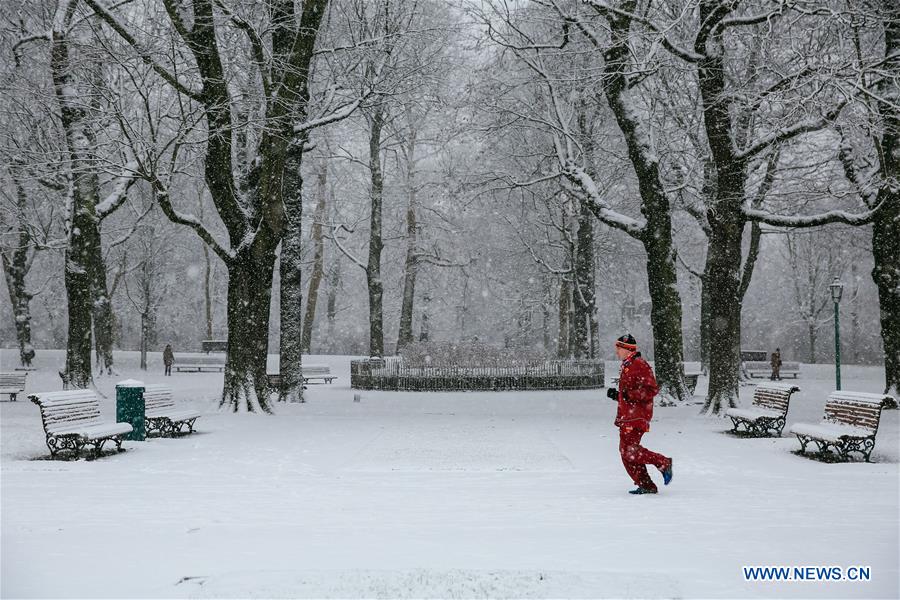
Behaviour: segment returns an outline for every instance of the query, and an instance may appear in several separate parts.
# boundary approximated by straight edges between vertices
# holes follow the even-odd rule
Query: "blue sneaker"
[[[661,471],[664,479],[664,485],[669,485],[672,479],[673,475],[673,460],[669,458],[669,463],[667,467]]]
[[[659,492],[655,489],[652,489],[641,487],[640,486],[635,489],[628,492],[630,494],[636,495],[651,494],[656,494]]]

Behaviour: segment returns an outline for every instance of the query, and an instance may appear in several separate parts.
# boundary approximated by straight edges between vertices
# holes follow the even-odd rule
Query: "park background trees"
[[[17,345],[23,362],[35,347],[68,346],[64,376],[76,386],[115,372],[112,349],[148,347],[150,320],[159,341],[187,351],[209,337],[230,339],[222,403],[233,410],[267,412],[266,355],[280,355],[283,399],[302,401],[299,373],[305,353],[390,354],[418,339],[486,342],[578,358],[608,358],[609,341],[628,329],[654,361],[668,399],[687,398],[680,362],[699,359],[710,374],[709,414],[733,404],[737,394],[739,350],[782,348],[783,356],[829,361],[832,350],[819,333],[831,276],[847,281],[853,357],[886,366],[886,388],[896,391],[900,375],[897,149],[900,16],[891,2],[716,1],[653,3],[637,0],[446,3],[429,0],[266,0],[145,0],[123,6],[98,0],[12,2],[3,22],[0,116],[0,238],[6,290],[0,311],[3,345]],[[173,249],[162,267],[153,266],[160,238]]]

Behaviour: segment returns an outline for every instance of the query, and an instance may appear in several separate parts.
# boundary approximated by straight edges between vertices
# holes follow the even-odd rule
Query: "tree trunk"
[[[710,287],[708,284],[711,264],[707,257],[704,269],[704,276],[701,282],[700,315],[700,355],[701,369],[704,374],[709,374],[709,336],[711,304],[709,297],[710,295]]]
[[[91,340],[93,283],[96,279],[91,250],[99,245],[99,232],[96,211],[98,184],[90,159],[93,143],[93,137],[84,103],[79,98],[78,90],[73,80],[74,67],[69,60],[67,30],[79,3],[73,2],[58,8],[51,40],[50,64],[55,93],[60,109],[60,120],[64,135],[66,156],[70,175],[70,210],[66,216],[68,237],[65,255],[65,282],[68,310],[68,333],[64,384],[76,388],[86,388],[92,383],[91,360]]]
[[[310,278],[307,296],[307,301],[302,330],[302,352],[309,354],[311,347],[311,343],[317,305],[318,293],[324,273],[324,247],[323,224],[326,213],[327,191],[326,185],[327,177],[327,165],[324,161],[319,169],[317,176],[317,187],[318,197],[311,231],[314,248],[314,256],[313,267]]]
[[[648,219],[648,229],[644,236],[647,257],[646,266],[651,304],[651,326],[653,330],[655,369],[662,402],[682,402],[690,396],[684,377],[682,331],[682,310],[677,284],[675,253],[671,236],[671,226],[667,206],[664,214],[659,212],[660,220]]]
[[[741,308],[740,285],[741,247],[743,219],[735,212],[709,210],[711,230],[707,251],[708,271],[704,289],[708,288],[709,318],[708,324],[710,376],[708,396],[703,411],[712,414],[719,414],[722,410],[735,406],[739,391],[740,351],[740,328]]]
[[[874,262],[872,277],[878,289],[882,340],[885,359],[885,392],[900,397],[900,193],[896,183],[900,176],[900,112],[889,101],[879,103],[879,111],[882,115],[884,130],[881,144],[883,160],[882,186],[877,197],[877,203],[883,203],[883,207],[873,222],[872,243]],[[885,68],[891,76],[883,79],[881,98],[897,98],[900,93],[900,20],[900,9],[886,1],[887,15],[885,22]]]
[[[421,320],[419,342],[428,342],[430,334],[429,319],[429,313],[430,297],[426,294],[423,298],[423,307]]]
[[[571,325],[573,341],[573,354],[575,358],[582,358],[591,356],[592,326],[595,316],[595,285],[593,275],[594,254],[593,249],[594,240],[593,229],[594,218],[586,203],[582,203],[578,217],[578,225],[576,237],[576,248],[574,266],[574,289],[573,293],[574,313],[574,319]]]
[[[341,274],[341,263],[342,255],[338,252],[334,254],[334,262],[330,270],[328,281],[328,287],[326,311],[328,326],[328,343],[329,353],[333,354],[338,353],[340,349],[336,337],[337,296],[340,288]]]
[[[741,207],[744,197],[745,164],[735,156],[730,109],[731,103],[725,89],[725,75],[723,29],[715,26],[723,17],[722,5],[712,0],[703,0],[700,5],[700,20],[710,21],[710,29],[704,32],[706,44],[718,50],[704,55],[696,67],[702,103],[705,132],[715,170],[715,182],[708,182],[710,189],[715,189],[715,196],[707,202],[707,219],[710,227],[707,250],[708,274],[704,285],[709,288],[709,325],[708,329],[710,370],[709,390],[703,412],[717,415],[724,409],[735,406],[739,393],[740,345],[742,239],[745,222]]]
[[[149,330],[150,326],[148,313],[144,312],[141,315],[141,328],[140,351],[140,369],[146,371],[147,369],[147,356],[149,341]]]
[[[807,323],[808,333],[809,352],[808,357],[808,363],[813,364],[817,363],[816,356],[816,340],[817,334],[815,322],[811,320]]]
[[[675,265],[675,251],[672,240],[670,203],[661,180],[658,156],[651,146],[650,136],[633,107],[626,74],[631,67],[632,50],[629,41],[632,18],[625,15],[635,10],[636,2],[632,0],[621,5],[624,13],[608,13],[606,17],[611,29],[611,44],[604,54],[604,89],[607,101],[625,139],[629,158],[636,176],[641,200],[641,211],[647,222],[639,237],[647,254],[647,272],[651,303],[651,323],[654,334],[654,352],[657,379],[662,397],[675,402],[685,401],[689,395],[683,373],[683,348],[681,318],[682,312]]]
[[[213,339],[213,325],[211,281],[212,277],[212,264],[209,247],[205,244],[202,244],[205,262],[204,283],[204,309],[206,328],[206,339],[210,340]]]
[[[113,366],[114,315],[113,315],[111,299],[107,287],[107,273],[106,264],[102,252],[101,240],[98,226],[98,233],[94,245],[90,249],[92,265],[94,265],[92,286],[93,292],[93,315],[96,361],[98,373],[113,374]]]
[[[16,192],[16,209],[17,243],[11,258],[5,253],[0,254],[0,258],[10,298],[20,356],[21,366],[29,367],[35,354],[31,339],[31,323],[30,302],[32,298],[26,288],[26,277],[31,265],[34,252],[27,226],[26,206],[27,202],[26,192],[17,175],[13,173]]]
[[[569,280],[564,277],[561,281],[559,295],[559,309],[558,313],[559,319],[559,331],[557,343],[557,354],[558,358],[566,358],[570,357],[570,338],[569,307],[571,300],[571,286]]]
[[[281,244],[280,267],[280,339],[279,368],[280,378],[279,401],[303,402],[302,354],[303,350],[302,313],[302,180],[301,175],[302,147],[306,141],[304,137],[291,142],[284,168],[284,185],[283,189],[285,226]]]
[[[541,303],[542,315],[542,346],[545,353],[549,353],[551,346],[551,329],[550,325],[551,315],[551,306],[547,301]]]
[[[227,267],[229,276],[227,317],[228,325],[228,347],[223,394],[220,406],[227,406],[235,412],[270,412],[266,367],[272,282],[274,270],[275,250],[266,248],[256,254],[248,250],[234,258]]]
[[[405,346],[413,341],[413,316],[416,280],[418,267],[415,232],[410,230],[415,228],[415,215],[413,209],[407,211],[407,222],[412,224],[407,233],[408,243],[407,252],[404,267],[404,282],[402,294],[401,310],[397,348],[398,352]]]
[[[381,254],[383,249],[382,230],[383,188],[383,176],[381,168],[381,134],[384,123],[383,108],[378,107],[371,118],[369,144],[369,165],[371,176],[370,198],[371,202],[369,251],[366,271],[369,305],[370,337],[369,355],[380,357],[384,355],[383,306],[383,283],[381,277]]]
[[[89,387],[92,381],[91,362],[91,298],[91,281],[84,263],[83,246],[74,239],[85,234],[83,229],[80,234],[74,236],[65,254],[65,285],[67,293],[68,326],[64,380],[66,387],[80,389]],[[77,219],[72,223],[78,223]]]
[[[881,331],[884,354],[885,374],[885,392],[896,396],[900,395],[900,193],[891,192],[886,185],[882,191],[882,200],[887,203],[873,223],[872,246],[875,266],[872,271],[872,277],[878,289]],[[895,149],[894,154],[899,151]]]
[[[26,367],[31,366],[31,361],[34,356],[34,350],[31,341],[31,317],[29,304],[31,299],[25,287],[26,263],[25,256],[27,252],[27,246],[21,246],[15,250],[12,260],[8,260],[5,254],[2,256],[4,272],[11,303],[20,356],[20,364]]]
[[[413,316],[415,296],[415,290],[418,267],[417,211],[417,197],[415,183],[415,165],[416,131],[410,120],[411,133],[407,142],[406,154],[407,216],[407,249],[404,267],[404,280],[397,347],[398,352],[406,345],[413,341]]]

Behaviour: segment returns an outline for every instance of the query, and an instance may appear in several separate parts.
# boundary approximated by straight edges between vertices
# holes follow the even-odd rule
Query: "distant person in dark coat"
[[[672,459],[644,448],[640,443],[643,435],[649,431],[652,417],[654,398],[658,392],[658,387],[651,367],[638,351],[636,341],[629,333],[618,338],[615,344],[616,355],[622,362],[619,378],[618,389],[610,388],[607,392],[608,397],[618,403],[616,418],[614,424],[620,428],[620,455],[626,471],[638,487],[628,493],[635,494],[657,494],[657,487],[650,477],[646,465],[651,464],[661,471],[666,485],[670,483],[672,476]]]
[[[781,380],[780,372],[780,368],[782,364],[780,350],[780,348],[776,348],[776,351],[771,354],[770,364],[772,371],[771,380]]]
[[[163,355],[163,360],[165,368],[165,376],[171,376],[171,368],[175,361],[173,350],[171,345],[167,344],[164,350]]]

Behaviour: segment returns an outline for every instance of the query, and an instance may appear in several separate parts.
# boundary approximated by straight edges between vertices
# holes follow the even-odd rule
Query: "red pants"
[[[636,485],[646,489],[654,490],[658,489],[650,477],[645,465],[650,464],[661,470],[669,465],[670,459],[660,454],[650,451],[640,445],[641,437],[646,432],[628,427],[620,427],[620,442],[619,449],[624,467]]]

